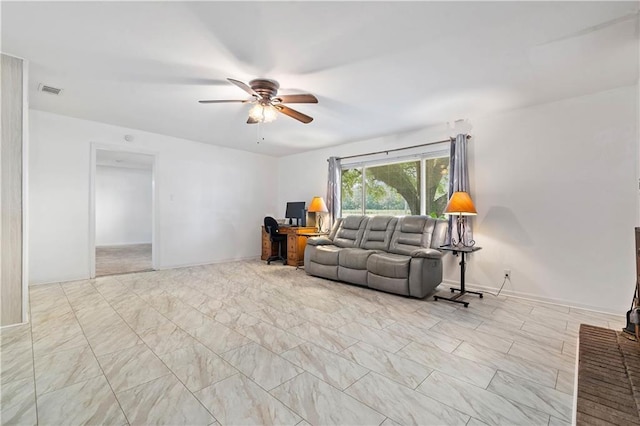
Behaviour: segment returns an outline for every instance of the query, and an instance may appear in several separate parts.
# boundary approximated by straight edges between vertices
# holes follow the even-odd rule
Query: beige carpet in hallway
[[[134,245],[104,246],[96,247],[96,276],[103,276],[127,273],[148,271],[152,270],[152,244],[136,244]]]

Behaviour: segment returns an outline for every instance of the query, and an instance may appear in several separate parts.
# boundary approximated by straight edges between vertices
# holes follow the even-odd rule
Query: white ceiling
[[[638,82],[638,2],[175,2],[2,2],[2,51],[30,60],[30,105],[36,109],[265,154],[279,156],[500,111],[633,84]],[[198,99],[245,99],[245,93],[225,80],[229,77],[246,81],[260,76],[279,80],[282,94],[309,92],[319,97],[318,105],[291,105],[316,119],[308,126],[282,115],[275,122],[259,126],[264,142],[257,144],[258,126],[245,124],[249,106],[240,104],[198,104]],[[64,89],[61,97],[37,92],[39,82]]]

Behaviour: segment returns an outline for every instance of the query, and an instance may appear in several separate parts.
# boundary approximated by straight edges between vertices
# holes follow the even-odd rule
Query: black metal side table
[[[451,287],[450,289],[452,293],[457,291],[460,292],[450,298],[439,296],[434,296],[434,300],[437,301],[440,299],[463,304],[466,309],[470,303],[459,299],[467,293],[475,294],[482,298],[483,298],[483,292],[469,291],[465,289],[465,272],[466,268],[465,255],[482,249],[479,247],[463,247],[448,245],[439,247],[440,250],[452,252],[455,256],[459,252],[461,256],[460,267],[461,272],[460,285],[460,289]]]

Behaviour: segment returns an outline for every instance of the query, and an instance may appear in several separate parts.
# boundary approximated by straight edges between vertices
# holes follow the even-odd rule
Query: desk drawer
[[[298,250],[298,243],[297,238],[290,238],[288,239],[287,250],[288,254],[291,255],[291,254],[296,255]]]

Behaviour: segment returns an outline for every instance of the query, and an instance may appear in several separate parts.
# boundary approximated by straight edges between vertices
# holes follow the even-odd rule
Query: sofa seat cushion
[[[366,269],[354,269],[341,266],[338,266],[337,269],[338,280],[353,284],[361,285],[367,287],[367,277],[368,273]]]
[[[378,251],[368,250],[357,248],[343,248],[339,253],[338,260],[338,264],[343,267],[360,270],[367,270],[367,261],[369,257]]]
[[[334,245],[322,245],[314,247],[315,248],[310,254],[310,261],[320,264],[325,265],[337,266],[339,253],[342,249]]]
[[[367,270],[371,273],[384,277],[395,278],[408,278],[409,274],[409,269],[411,257],[409,256],[383,252],[381,253],[375,253],[370,256],[367,261]]]
[[[410,295],[409,280],[406,278],[392,278],[375,274],[368,272],[367,275],[367,286],[375,289],[397,294]]]

